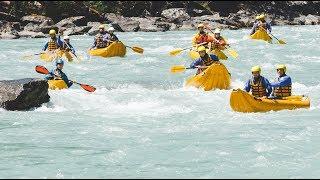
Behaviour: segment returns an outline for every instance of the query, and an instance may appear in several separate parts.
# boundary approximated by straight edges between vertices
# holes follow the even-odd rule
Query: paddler
[[[291,96],[292,83],[291,78],[290,76],[286,75],[286,70],[287,70],[285,65],[281,64],[279,65],[277,65],[276,69],[279,76],[278,77],[275,82],[271,83],[270,84],[270,85],[273,89],[272,98],[279,98]]]
[[[106,37],[107,42],[107,46],[108,46],[115,41],[118,41],[118,37],[114,34],[115,30],[113,27],[109,27],[111,28],[108,28],[107,33],[108,31],[108,35]]]
[[[260,66],[254,66],[251,68],[252,76],[247,82],[246,82],[244,90],[247,92],[251,92],[249,91],[251,90],[252,95],[257,98],[266,98],[271,94],[272,90],[270,83],[265,77],[261,76],[261,70]]]
[[[108,34],[105,30],[105,26],[104,25],[100,25],[99,28],[99,33],[95,36],[93,46],[89,49],[103,48],[107,47],[107,38]]]
[[[263,29],[267,31],[268,30],[270,34],[271,32],[271,26],[270,22],[266,22],[265,17],[265,15],[263,14],[256,16],[256,20],[252,28],[250,35],[254,34],[258,29],[262,27]]]
[[[213,51],[215,49],[224,50],[226,45],[227,46],[229,45],[226,41],[221,35],[221,30],[218,28],[216,28],[214,32],[213,43],[212,42],[212,47]]]
[[[47,51],[46,50],[50,51],[54,51],[62,47],[63,43],[60,39],[60,36],[59,39],[56,35],[56,31],[53,29],[52,29],[49,31],[50,39],[45,45],[43,49],[43,51]]]
[[[72,86],[73,82],[74,81],[69,80],[65,73],[62,70],[64,65],[64,61],[62,59],[58,59],[55,63],[56,64],[56,68],[51,71],[50,71],[48,75],[46,75],[45,79],[48,80],[61,80],[61,79],[67,84],[68,88]]]
[[[193,68],[198,68],[198,70],[196,74],[198,74],[200,73],[206,69],[211,65],[214,63],[219,64],[220,64],[220,62],[217,56],[213,54],[210,54],[210,55],[206,52],[206,48],[203,46],[199,46],[197,50],[200,56],[200,58],[196,60],[192,63],[191,62],[190,68],[195,69]]]
[[[70,43],[70,37],[68,36],[64,36],[63,38],[64,42],[63,40],[63,46],[62,44],[61,50],[65,50],[69,52],[70,50],[74,55],[75,53],[75,49],[74,48]]]
[[[197,48],[202,45],[209,49],[210,52],[211,48],[211,44],[213,41],[213,37],[206,32],[205,33],[205,28],[204,24],[200,24],[196,27],[198,28],[198,33],[193,36],[192,41],[192,46],[195,48]]]

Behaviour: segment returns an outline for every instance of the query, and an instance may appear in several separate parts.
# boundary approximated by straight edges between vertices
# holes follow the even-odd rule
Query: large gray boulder
[[[25,30],[23,31],[18,32],[18,33],[20,37],[31,38],[42,38],[46,37],[44,33],[40,32],[26,31]]]
[[[93,27],[89,26],[82,26],[78,27],[73,27],[69,28],[64,31],[63,30],[63,35],[81,35],[86,33]]]
[[[315,25],[319,24],[320,18],[319,16],[308,14],[305,19],[305,25]]]
[[[48,17],[40,15],[27,15],[29,16],[24,16],[21,18],[21,22],[25,25],[29,23],[38,24],[40,24],[46,21],[49,22],[51,23],[49,24],[53,24],[54,23],[52,19]]]
[[[172,8],[164,10],[163,10],[161,14],[161,16],[166,18],[167,20],[168,18],[168,22],[177,23],[182,23],[183,21],[190,20],[190,17],[188,13],[187,13],[185,8]]]
[[[44,103],[49,102],[50,98],[48,94],[48,83],[44,80],[38,79],[27,78],[23,79],[13,80],[8,80],[0,81],[0,107],[9,110],[28,110],[35,107],[40,107]]]

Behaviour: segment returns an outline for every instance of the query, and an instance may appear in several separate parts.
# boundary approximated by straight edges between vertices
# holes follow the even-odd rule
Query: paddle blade
[[[143,54],[144,51],[145,50],[140,47],[134,47],[136,46],[132,47],[132,49],[133,51],[138,53]]]
[[[93,92],[97,89],[95,87],[88,85],[84,84],[80,84],[81,87],[85,90],[89,92]]]
[[[282,40],[278,40],[278,43],[281,44],[285,44],[287,43]]]
[[[36,72],[43,74],[49,74],[49,72],[45,67],[38,65],[35,67]]]
[[[179,65],[171,67],[170,71],[172,72],[170,73],[175,73],[184,72],[186,69],[187,68],[183,65]]]
[[[234,50],[233,49],[229,49],[229,51],[228,51],[230,55],[234,58],[237,58],[238,57],[238,53]]]
[[[175,56],[181,53],[183,50],[182,48],[180,48],[170,51],[170,55],[173,56]]]

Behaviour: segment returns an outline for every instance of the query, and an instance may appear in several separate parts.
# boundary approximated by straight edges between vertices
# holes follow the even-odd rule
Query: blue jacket
[[[70,43],[63,42],[63,47],[68,48],[68,46],[69,46],[72,53],[75,54],[75,50],[74,47]],[[66,45],[66,44],[68,44]],[[69,45],[67,46],[67,45]]]
[[[285,74],[283,76],[279,77],[279,78],[276,82],[270,83],[270,86],[274,88],[279,87],[287,86],[291,84],[292,84],[291,77]]]
[[[65,73],[63,73],[60,69],[56,68],[56,69],[51,70],[48,75],[47,74],[45,78],[46,80],[50,80],[54,79],[55,73],[55,71],[57,71],[59,76],[60,76],[62,80],[64,80],[68,87],[71,87],[73,83],[73,82],[69,80]]]
[[[58,37],[56,42],[59,48],[63,46],[63,42],[61,41],[60,37]],[[44,45],[43,50],[44,52],[48,47],[48,43],[50,42],[48,42]]]
[[[204,65],[204,63],[201,57],[200,58],[194,61],[190,64],[190,68],[194,69],[195,68],[197,67],[195,66],[200,66]],[[215,61],[219,61],[218,57],[216,55],[212,54],[209,55],[211,59]]]
[[[108,34],[106,31],[103,35],[102,33],[103,38],[101,39],[105,42],[108,42]],[[95,48],[97,44],[96,37],[95,35],[93,45],[91,48]],[[99,34],[101,34],[100,31]]]
[[[269,96],[270,95],[272,91],[272,87],[270,86],[270,82],[265,77],[261,76],[262,79],[261,80],[263,87],[266,88],[266,92],[267,92],[266,96]],[[251,82],[252,79],[253,81],[253,77],[251,77],[246,83],[244,89],[246,92],[250,92],[251,88],[250,82]]]
[[[257,29],[260,24],[260,22],[258,21],[256,21],[253,26],[251,30],[251,31],[250,35],[254,34],[256,30],[256,27]],[[271,30],[271,24],[268,22],[266,22],[266,29],[267,27],[266,31],[267,30],[271,33],[272,28]]]

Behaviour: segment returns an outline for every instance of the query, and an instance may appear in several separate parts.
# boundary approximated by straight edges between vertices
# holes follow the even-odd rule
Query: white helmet
[[[220,29],[216,28],[218,29],[215,29],[214,34],[220,34],[221,33]]]
[[[71,38],[68,36],[64,36],[63,39],[66,40]]]
[[[109,32],[110,31],[114,31],[116,30],[112,27],[111,27],[110,28],[109,27],[107,31]]]

